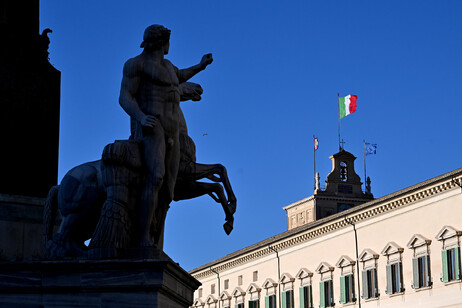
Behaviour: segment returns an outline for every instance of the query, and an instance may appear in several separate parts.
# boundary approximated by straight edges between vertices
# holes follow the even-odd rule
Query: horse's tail
[[[52,187],[49,192],[45,203],[43,215],[44,223],[44,230],[43,235],[44,243],[44,247],[46,247],[47,242],[52,239],[55,222],[58,209],[58,194],[60,186],[58,185]]]

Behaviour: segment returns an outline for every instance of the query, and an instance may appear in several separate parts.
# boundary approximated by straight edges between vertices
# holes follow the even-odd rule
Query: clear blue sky
[[[286,230],[286,217],[281,207],[313,194],[313,133],[319,138],[320,146],[316,153],[317,167],[323,182],[332,167],[328,157],[338,151],[337,120],[337,93],[358,95],[357,112],[342,120],[342,137],[346,142],[345,149],[357,156],[356,171],[363,178],[363,139],[378,144],[377,156],[368,156],[367,169],[375,196],[379,197],[461,167],[461,139],[462,5],[462,1],[339,1],[330,0],[256,1],[243,0],[227,1],[79,1],[41,0],[41,29],[51,28],[50,62],[62,72],[59,171],[59,181],[72,166],[100,158],[103,147],[114,140],[129,138],[129,119],[118,103],[123,64],[129,58],[139,54],[143,31],[150,24],[163,24],[172,30],[169,59],[180,68],[196,64],[204,53],[213,52],[214,63],[191,80],[201,84],[204,90],[202,102],[182,102],[191,137],[196,141],[198,163],[223,163],[227,168],[238,202],[234,231],[227,237],[222,229],[224,215],[220,206],[208,197],[173,203],[167,217],[165,250],[175,261],[188,270]]]

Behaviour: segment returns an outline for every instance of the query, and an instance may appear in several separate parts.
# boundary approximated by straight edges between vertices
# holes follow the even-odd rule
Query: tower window
[[[340,180],[344,182],[347,181],[347,176],[348,172],[347,165],[345,162],[341,162],[340,165]]]

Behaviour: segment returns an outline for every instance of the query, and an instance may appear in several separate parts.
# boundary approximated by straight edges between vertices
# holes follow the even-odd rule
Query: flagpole
[[[338,129],[339,145],[339,151],[343,150],[342,149],[341,146],[341,142],[340,125],[340,114],[339,97],[339,92],[338,94],[338,98],[337,102],[338,110]]]
[[[363,142],[364,156],[364,174],[365,174],[364,179],[365,191],[366,189],[366,184],[367,180],[366,173],[366,152],[365,141],[363,138]]]
[[[316,166],[315,155],[316,151],[315,144],[315,135],[313,135],[313,152],[314,156],[313,154],[314,160],[314,191],[316,188]]]

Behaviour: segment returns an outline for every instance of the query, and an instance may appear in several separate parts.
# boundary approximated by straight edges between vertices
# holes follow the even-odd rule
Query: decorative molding
[[[321,262],[317,268],[316,267],[315,273],[316,271],[319,275],[320,274],[328,272],[332,272],[334,269],[335,268],[326,262]]]
[[[278,283],[273,280],[274,279],[269,278],[267,279],[266,279],[262,286],[263,286],[264,289],[274,288],[277,287]]]
[[[205,303],[200,299],[199,298],[195,300],[192,306],[193,307],[195,308],[204,307]]]
[[[410,249],[414,249],[421,246],[426,245],[430,245],[432,241],[429,239],[420,234],[414,234],[406,246]]]
[[[438,233],[436,237],[436,238],[438,241],[442,241],[456,236],[460,236],[462,235],[462,231],[460,231],[450,226],[444,226]]]
[[[247,292],[251,294],[254,293],[260,293],[261,289],[259,286],[254,283],[251,283],[247,289]]]
[[[291,282],[294,282],[295,280],[295,278],[289,274],[288,273],[284,273],[281,277],[279,281],[279,283],[284,284]]]
[[[233,297],[230,295],[229,295],[227,291],[222,291],[222,292],[219,297],[219,299],[222,301],[229,300]]]
[[[349,257],[345,255],[342,255],[336,264],[336,267],[341,268],[348,267],[346,266],[351,266],[355,265],[356,261],[355,261]]]
[[[216,303],[218,302],[218,298],[217,300],[213,295],[209,295],[206,300],[205,303],[207,303],[209,305],[215,303]]]
[[[402,253],[404,250],[404,248],[403,248],[394,242],[393,241],[388,243],[387,243],[383,250],[381,252],[382,255],[387,256],[396,253]]]
[[[297,274],[296,273],[296,278],[298,279],[302,279],[310,277],[314,276],[313,275],[313,273],[305,268],[301,268]]]
[[[240,287],[237,287],[233,290],[232,295],[232,296],[236,298],[236,297],[243,296],[241,297],[245,296],[246,292],[241,289]]]
[[[372,250],[370,249],[364,249],[359,256],[359,260],[363,262],[373,259],[378,259],[380,255]]]
[[[460,189],[458,184],[462,184],[462,168],[418,184],[375,200],[370,201],[364,204],[356,206],[348,210],[308,224],[298,227],[248,247],[193,270],[189,272],[194,278],[199,279],[210,276],[215,274],[209,268],[213,265],[215,270],[220,272],[246,263],[256,259],[270,255],[275,252],[267,247],[271,245],[275,250],[280,251],[311,240],[327,234],[350,226],[343,218],[348,215],[348,220],[353,223],[358,223],[412,204],[422,200],[445,192],[449,190]],[[303,203],[308,201],[309,197],[293,204]]]

